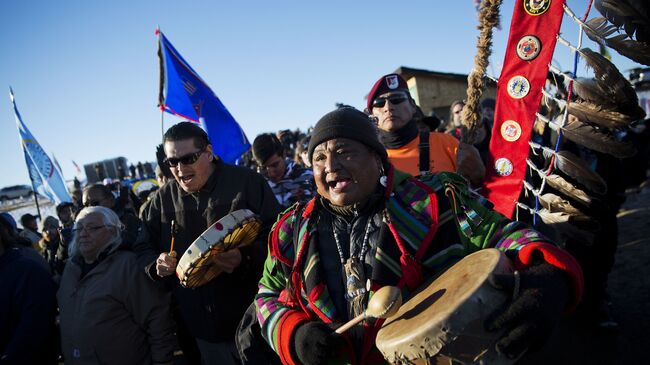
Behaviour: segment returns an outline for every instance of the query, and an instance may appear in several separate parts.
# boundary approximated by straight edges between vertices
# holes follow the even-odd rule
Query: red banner
[[[487,170],[484,194],[495,206],[495,210],[511,218],[522,188],[527,165],[526,160],[529,154],[529,142],[544,87],[549,65],[555,48],[556,38],[562,21],[564,0],[516,0],[503,67],[497,86],[497,97]]]

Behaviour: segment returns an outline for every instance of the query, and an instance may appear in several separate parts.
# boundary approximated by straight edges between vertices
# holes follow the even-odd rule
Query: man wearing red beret
[[[485,173],[485,169],[478,152],[473,146],[461,143],[451,135],[435,132],[419,132],[416,121],[424,116],[411,96],[406,82],[399,74],[389,74],[382,77],[375,83],[368,96],[366,113],[370,114],[376,120],[381,140],[387,149],[389,158],[396,168],[412,175],[441,172],[456,172],[469,180],[472,186],[476,187],[480,186]]]

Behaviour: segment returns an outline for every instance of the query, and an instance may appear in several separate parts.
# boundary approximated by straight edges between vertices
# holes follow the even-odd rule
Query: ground
[[[575,317],[570,317],[564,320],[544,348],[538,352],[530,354],[521,359],[517,364],[649,364],[647,348],[650,343],[650,185],[646,184],[641,189],[628,192],[626,201],[618,215],[619,229],[619,244],[615,265],[609,279],[609,293],[611,297],[613,315],[620,325],[617,331],[605,331],[581,325]]]

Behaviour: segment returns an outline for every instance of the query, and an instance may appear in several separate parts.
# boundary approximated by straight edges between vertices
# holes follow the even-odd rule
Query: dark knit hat
[[[374,85],[368,95],[367,102],[367,109],[370,113],[372,110],[372,104],[373,100],[379,96],[388,92],[397,91],[404,91],[410,95],[407,83],[400,75],[392,73],[381,77]]]
[[[283,146],[279,139],[273,134],[268,133],[264,134],[258,135],[255,139],[253,143],[252,150],[253,156],[257,163],[260,165],[264,164],[267,160],[275,154],[282,156],[283,150]]]
[[[355,140],[364,144],[376,152],[383,160],[387,160],[387,153],[385,148],[379,140],[376,127],[365,113],[350,107],[345,107],[330,112],[322,117],[315,126],[311,134],[311,138],[308,149],[309,160],[312,160],[315,147],[322,143],[335,138],[346,138]]]

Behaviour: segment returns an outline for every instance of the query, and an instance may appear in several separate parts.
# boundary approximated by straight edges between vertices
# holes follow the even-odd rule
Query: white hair
[[[102,218],[103,224],[112,228],[113,235],[104,246],[98,250],[98,253],[103,251],[109,246],[111,252],[117,249],[122,242],[121,233],[123,229],[123,226],[118,216],[112,209],[100,206],[90,206],[82,209],[77,215],[75,221],[75,225],[81,219],[91,214],[99,214]],[[68,249],[69,255],[71,257],[75,256],[78,252],[77,236],[75,233]]]

